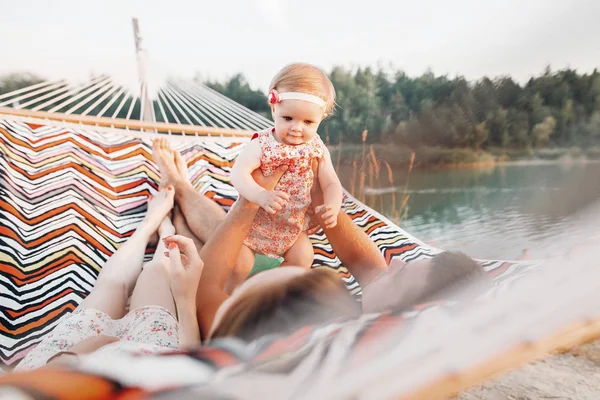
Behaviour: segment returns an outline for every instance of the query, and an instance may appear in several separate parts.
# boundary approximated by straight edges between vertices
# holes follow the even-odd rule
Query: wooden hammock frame
[[[52,113],[41,111],[33,111],[25,109],[17,109],[6,107],[0,107],[0,114],[39,119],[49,121],[72,123],[91,126],[133,130],[138,131],[145,131],[157,133],[178,133],[186,135],[209,136],[236,137],[249,137],[253,135],[255,131],[249,130],[242,130],[192,125],[143,121],[126,119],[103,117],[84,116],[72,114]]]

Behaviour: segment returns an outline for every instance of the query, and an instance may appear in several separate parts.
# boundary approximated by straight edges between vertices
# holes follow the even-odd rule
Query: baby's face
[[[272,106],[272,112],[275,123],[275,130],[277,140],[283,143],[294,146],[306,143],[313,139],[317,133],[318,127],[324,116],[323,108],[313,103],[302,100],[284,100]]]

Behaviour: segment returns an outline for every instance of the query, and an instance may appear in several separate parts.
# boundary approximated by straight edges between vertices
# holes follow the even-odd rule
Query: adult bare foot
[[[147,211],[143,219],[136,229],[146,234],[149,239],[161,226],[164,219],[167,217],[174,205],[174,196],[175,192],[173,186],[168,186],[167,188],[161,189],[148,201]]]
[[[164,188],[170,185],[176,187],[181,181],[186,179],[186,177],[181,176],[176,165],[174,155],[175,153],[166,138],[158,138],[153,140],[153,144],[152,148],[154,161],[158,166],[161,176],[160,188]]]
[[[179,173],[179,176],[186,180],[188,179],[188,168],[187,163],[186,161],[178,151],[173,151],[174,155],[174,159],[177,169]]]

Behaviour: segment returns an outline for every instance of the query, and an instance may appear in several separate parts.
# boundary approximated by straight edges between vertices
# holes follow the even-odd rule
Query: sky
[[[600,1],[596,0],[386,0],[263,0],[195,1],[173,0],[164,1],[104,0],[95,2],[74,0],[0,0],[0,48],[3,58],[0,64],[0,74],[28,71],[52,79],[69,78],[82,81],[92,74],[108,73],[122,83],[135,82],[138,76],[131,18],[138,17],[144,47],[148,51],[149,79],[156,83],[168,76],[191,78],[198,74],[205,78],[223,80],[241,71],[253,87],[266,90],[272,76],[287,63],[299,61],[312,63],[326,70],[338,65],[353,68],[370,66],[399,69],[414,77],[430,70],[437,74],[461,75],[471,80],[486,76],[510,75],[521,82],[541,73],[548,64],[554,69],[570,67],[586,73],[600,67]]]

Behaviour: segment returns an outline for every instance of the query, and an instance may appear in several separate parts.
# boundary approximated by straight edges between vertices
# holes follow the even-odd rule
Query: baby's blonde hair
[[[326,116],[332,115],[335,107],[335,99],[336,95],[334,86],[325,73],[318,68],[312,65],[304,63],[293,63],[280,70],[271,81],[269,91],[274,89],[283,92],[289,91],[298,92],[314,95],[322,99],[326,102],[325,111]]]

